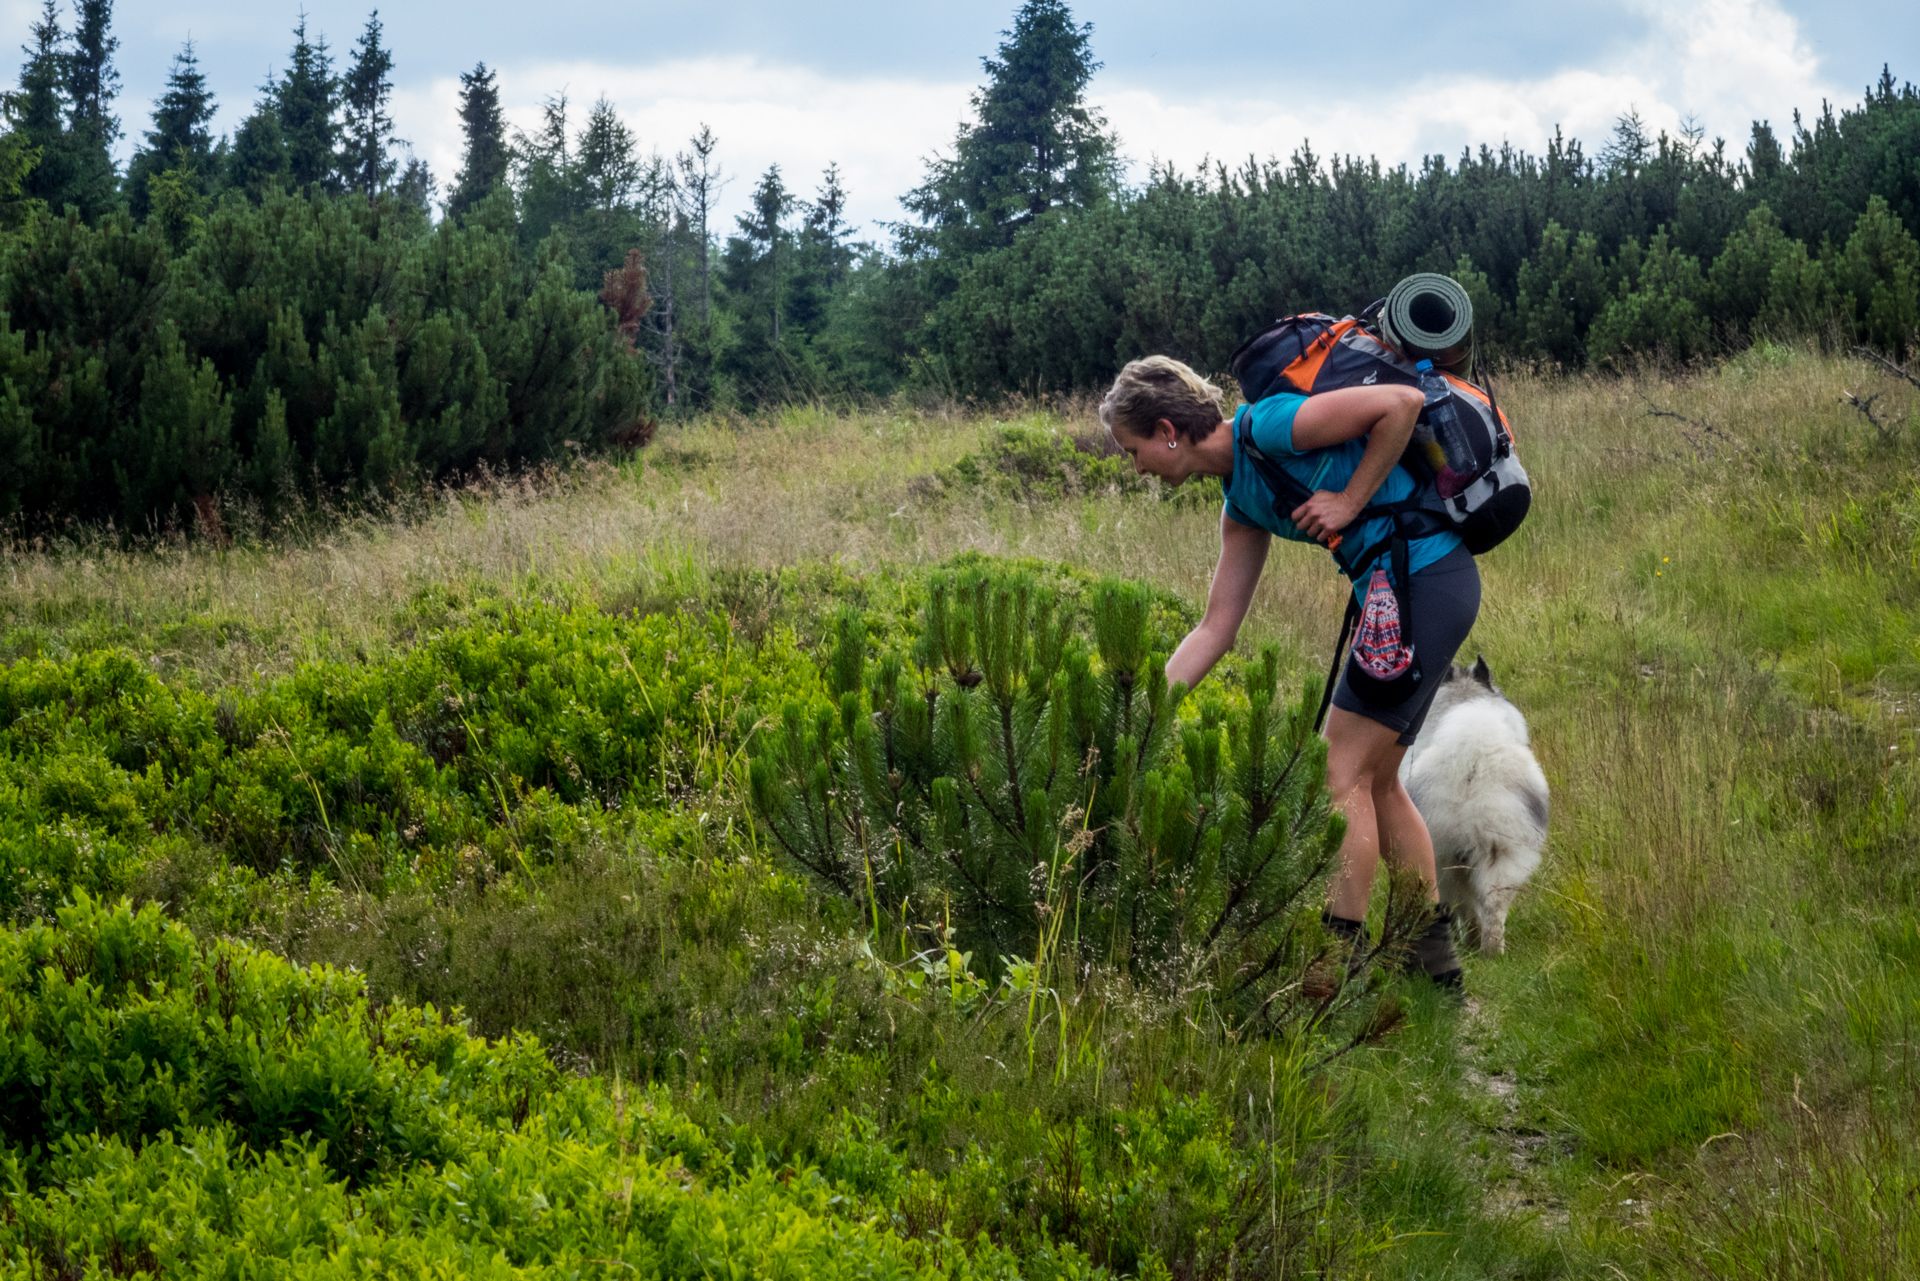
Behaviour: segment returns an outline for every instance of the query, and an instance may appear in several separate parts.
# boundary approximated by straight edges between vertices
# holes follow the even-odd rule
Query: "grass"
[[[1468,1010],[1420,997],[1397,1036],[1328,1069],[1343,1125],[1358,1123],[1342,1203],[1394,1245],[1351,1256],[1355,1272],[1412,1277],[1911,1275],[1920,1241],[1920,1095],[1913,1090],[1920,1003],[1920,773],[1913,763],[1920,676],[1920,408],[1906,391],[1904,426],[1882,434],[1838,399],[1883,377],[1862,366],[1766,346],[1710,370],[1678,377],[1504,380],[1500,388],[1537,489],[1534,515],[1518,537],[1483,560],[1485,606],[1471,641],[1527,716],[1555,798],[1548,861],[1513,913],[1506,957],[1468,960]],[[318,658],[375,661],[414,642],[422,597],[448,585],[618,611],[720,607],[748,637],[787,625],[817,641],[837,594],[885,594],[901,574],[972,550],[1128,575],[1197,604],[1219,546],[1213,509],[1139,493],[1042,493],[925,482],[993,443],[993,423],[955,416],[797,408],[760,420],[670,426],[637,461],[435,493],[392,513],[222,550],[183,545],[128,552],[94,539],[6,554],[0,650],[8,659],[114,644],[135,650],[168,679],[211,690],[267,679]],[[853,957],[792,959],[816,945],[810,901],[762,894],[746,869],[706,877],[609,847],[530,889],[368,897],[278,882],[222,918],[186,891],[195,868],[160,868],[147,892],[195,904],[202,930],[241,929],[290,956],[358,963],[377,990],[465,1005],[483,1030],[534,1029],[579,1063],[680,1081],[690,1113],[713,1125],[754,1110],[762,1140],[804,1148],[842,1096],[891,1116],[885,1063],[922,1082],[955,1031],[938,1021],[789,1087],[791,1073],[690,1071],[667,1061],[689,1043],[714,1056],[792,1036],[802,1060],[819,1028],[875,1028],[886,1010]],[[1297,676],[1322,669],[1343,591],[1325,556],[1285,546],[1271,558],[1239,648],[1274,641]],[[1152,1032],[1139,1078],[1228,1108],[1260,1072],[1251,1049]],[[721,793],[688,799],[715,864],[738,858],[744,829]],[[929,1162],[997,1123],[969,1104],[905,1147]],[[990,1076],[957,1067],[953,1098],[1007,1097]],[[1083,410],[1024,416],[1033,430],[1087,433]],[[728,1025],[688,1026],[689,1011],[733,1007]],[[744,945],[754,953],[745,984],[724,957]],[[844,1137],[815,1146],[834,1161],[860,1149]],[[788,976],[837,975],[831,996]],[[1023,1094],[1013,1113],[1066,1105]],[[1130,1035],[1116,1015],[1100,1035]]]

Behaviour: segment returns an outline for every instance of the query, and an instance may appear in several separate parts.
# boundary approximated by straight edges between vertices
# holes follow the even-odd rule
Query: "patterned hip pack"
[[[1370,706],[1395,706],[1413,696],[1422,678],[1417,658],[1403,628],[1400,599],[1384,569],[1376,567],[1372,572],[1355,630],[1347,679],[1353,693]]]

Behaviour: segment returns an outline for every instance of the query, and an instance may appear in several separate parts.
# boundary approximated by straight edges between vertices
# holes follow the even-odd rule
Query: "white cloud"
[[[898,197],[921,179],[925,156],[949,145],[967,109],[972,86],[893,79],[834,79],[807,68],[771,65],[744,58],[675,61],[652,66],[626,67],[590,62],[532,64],[500,72],[501,97],[511,124],[526,131],[538,125],[544,98],[565,91],[574,120],[582,122],[593,101],[604,92],[647,149],[672,155],[705,122],[722,142],[718,158],[733,180],[721,199],[723,209],[744,208],[746,190],[769,164],[779,163],[789,188],[809,197],[826,165],[838,162],[856,221],[894,221],[903,216]],[[462,144],[457,118],[459,83],[448,77],[418,91],[396,91],[394,109],[397,127],[445,185],[460,167]]]
[[[1456,157],[1463,146],[1507,142],[1537,153],[1556,128],[1597,147],[1622,113],[1633,107],[1652,130],[1675,132],[1690,119],[1739,150],[1753,119],[1784,120],[1795,107],[1811,108],[1835,92],[1818,74],[1817,59],[1799,33],[1798,23],[1773,0],[1701,0],[1678,4],[1631,0],[1650,25],[1645,40],[1605,64],[1567,69],[1542,78],[1496,79],[1482,75],[1435,77],[1311,105],[1243,99],[1237,103],[1175,102],[1148,91],[1103,85],[1105,106],[1131,157],[1191,165],[1205,154],[1234,163],[1249,155],[1286,157],[1304,138],[1321,154],[1377,155],[1386,163],[1415,162],[1428,153]]]
[[[1271,96],[1183,96],[1099,76],[1092,87],[1139,172],[1152,157],[1190,167],[1207,155],[1234,164],[1248,156],[1285,158],[1304,138],[1321,154],[1376,155],[1385,162],[1417,161],[1424,154],[1457,155],[1463,145],[1506,142],[1538,152],[1558,124],[1570,136],[1598,146],[1623,111],[1635,107],[1651,129],[1674,130],[1691,119],[1740,149],[1751,119],[1781,120],[1834,95],[1794,17],[1770,0],[1620,0],[1647,25],[1642,41],[1601,61],[1534,78],[1455,75],[1360,89],[1344,98],[1289,91],[1284,68],[1276,70]],[[723,208],[743,207],[750,181],[771,163],[779,162],[791,188],[808,195],[827,162],[840,163],[856,220],[883,221],[903,217],[897,198],[921,179],[927,154],[948,146],[969,108],[970,84],[878,78],[835,78],[816,70],[738,57],[628,66],[590,60],[528,63],[501,71],[502,100],[514,125],[532,128],[544,96],[564,90],[581,113],[604,91],[647,147],[672,154],[703,121],[722,139],[721,160],[736,181],[723,197]],[[445,183],[459,167],[458,81],[450,78],[395,94],[398,127]]]

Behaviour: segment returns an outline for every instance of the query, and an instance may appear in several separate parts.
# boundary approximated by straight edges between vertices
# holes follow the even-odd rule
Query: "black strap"
[[[1390,552],[1392,586],[1403,625],[1402,642],[1411,646],[1410,571],[1410,539],[1397,527],[1391,542]]]
[[[1476,350],[1474,369],[1477,380],[1486,392],[1497,442],[1497,453],[1502,456],[1512,451],[1512,440],[1500,413],[1491,376],[1490,362]]]
[[[1345,547],[1352,547],[1346,536],[1376,519],[1391,517],[1395,522],[1395,533],[1357,551],[1334,549],[1332,553],[1348,578],[1357,581],[1390,546],[1394,537],[1417,539],[1451,531],[1455,527],[1443,509],[1435,510],[1437,491],[1416,481],[1416,490],[1409,498],[1393,502],[1368,504],[1339,534]],[[1237,416],[1235,428],[1238,446],[1275,495],[1275,515],[1290,513],[1313,496],[1313,491],[1256,447],[1251,434],[1251,406]]]
[[[1343,659],[1361,612],[1359,603],[1349,590],[1347,605],[1320,702],[1313,725],[1313,731],[1317,734],[1323,729],[1331,703],[1335,686],[1340,678]]]

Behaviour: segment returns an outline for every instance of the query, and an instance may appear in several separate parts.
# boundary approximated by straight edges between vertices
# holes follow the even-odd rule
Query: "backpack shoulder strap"
[[[1341,677],[1341,665],[1361,613],[1359,602],[1354,597],[1352,592],[1348,592],[1348,597],[1339,635],[1334,650],[1328,674],[1313,724],[1313,730],[1317,734],[1323,729],[1336,685]]]
[[[1419,475],[1414,477],[1417,487],[1413,496],[1396,502],[1369,504],[1340,532],[1331,550],[1346,576],[1356,581],[1381,555],[1389,551],[1394,538],[1419,538],[1450,530],[1453,526],[1442,508],[1436,508],[1437,494],[1430,482],[1422,483]],[[1274,507],[1276,514],[1290,513],[1313,496],[1313,491],[1256,446],[1251,433],[1251,406],[1235,417],[1236,443],[1275,496]],[[1396,530],[1374,544],[1363,548],[1346,542],[1346,535],[1367,523],[1383,517],[1393,517]]]
[[[1503,456],[1512,451],[1513,443],[1510,430],[1498,405],[1491,376],[1491,363],[1476,351],[1473,372],[1486,393],[1493,427],[1497,437],[1498,453]]]
[[[1284,501],[1289,512],[1312,497],[1312,491],[1256,446],[1251,432],[1252,406],[1246,406],[1236,417],[1235,429],[1237,445],[1276,496],[1276,508]]]

